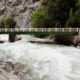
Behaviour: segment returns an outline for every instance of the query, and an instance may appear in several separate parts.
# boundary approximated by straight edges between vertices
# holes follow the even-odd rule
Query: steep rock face
[[[16,21],[18,26],[21,27],[30,27],[30,23],[29,18],[33,11],[37,9],[40,5],[40,4],[39,0],[0,0],[0,19],[11,16],[12,18],[13,16]]]

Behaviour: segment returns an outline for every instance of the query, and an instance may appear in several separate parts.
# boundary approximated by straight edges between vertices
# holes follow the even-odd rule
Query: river
[[[29,79],[25,79],[27,80],[31,80],[30,78],[32,78],[32,80],[76,80],[80,80],[80,49],[78,48],[71,47],[58,45],[44,44],[32,43],[28,42],[29,39],[34,37],[28,35],[26,36],[27,35],[22,35],[22,39],[23,40],[12,43],[10,43],[7,41],[8,35],[0,35],[0,39],[5,40],[5,43],[0,43],[0,59],[4,59],[8,61],[12,61],[14,63],[19,63],[17,62],[24,64],[26,66],[25,71],[28,71]]]

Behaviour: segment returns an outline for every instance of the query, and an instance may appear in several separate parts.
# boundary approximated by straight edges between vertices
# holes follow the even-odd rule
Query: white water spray
[[[44,44],[44,45],[33,43],[35,44],[28,42],[29,37],[30,38],[34,38],[30,36],[21,36],[24,38],[20,41],[18,41],[14,43],[9,43],[8,44],[7,39],[4,40],[6,41],[6,42],[2,44],[0,44],[0,59],[3,58],[6,60],[11,61],[14,63],[15,63],[19,62],[24,64],[26,65],[26,69],[25,70],[31,69],[29,70],[32,71],[28,74],[34,79],[31,80],[80,80],[80,53],[79,55],[80,51],[80,50],[75,48],[62,46],[60,47],[61,46],[49,45]],[[7,37],[7,35],[1,36],[1,39],[5,36],[6,39]]]

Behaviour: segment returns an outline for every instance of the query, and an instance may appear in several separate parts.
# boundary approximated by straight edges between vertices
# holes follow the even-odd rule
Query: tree
[[[31,19],[30,19],[33,27],[36,28],[48,28],[49,26],[49,18],[45,15],[46,13],[44,8],[41,8],[39,9],[32,14]]]
[[[47,14],[49,18],[50,18],[52,22],[55,22],[55,24],[58,23],[60,27],[61,26],[64,27],[66,23],[67,19],[68,21],[70,11],[72,8],[73,13],[75,13],[76,7],[76,0],[47,0],[44,2],[43,0],[44,4],[43,6],[46,6],[47,10]]]
[[[3,28],[14,28],[16,25],[16,23],[14,19],[10,17],[8,18],[2,19],[0,22],[0,27]]]

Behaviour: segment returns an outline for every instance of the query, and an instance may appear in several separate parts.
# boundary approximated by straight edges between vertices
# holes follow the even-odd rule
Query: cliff
[[[30,27],[30,23],[29,18],[33,11],[34,11],[40,6],[39,2],[40,4],[39,0],[0,0],[0,19],[8,17],[12,16],[10,17],[12,17],[16,20],[17,24],[17,26],[22,27],[27,27],[25,26]]]

